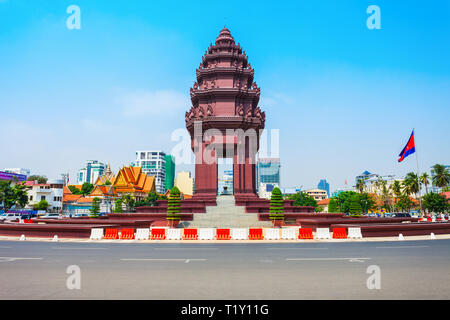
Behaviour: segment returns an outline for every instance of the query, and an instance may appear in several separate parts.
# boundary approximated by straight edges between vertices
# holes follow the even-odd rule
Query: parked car
[[[21,218],[21,214],[19,213],[7,213],[1,216],[0,217],[1,220],[6,220],[11,221],[16,220]]]
[[[60,219],[61,217],[62,216],[58,213],[48,213],[45,215],[40,217],[40,219]]]
[[[399,218],[399,217],[403,218],[407,217],[411,217],[412,216],[408,213],[395,213],[393,217],[395,217]]]

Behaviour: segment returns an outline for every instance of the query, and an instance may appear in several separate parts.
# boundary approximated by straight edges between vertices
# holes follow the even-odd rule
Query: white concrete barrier
[[[346,236],[350,239],[362,239],[363,237],[362,238],[361,228],[359,227],[349,227],[348,230],[348,236]]]
[[[91,231],[90,239],[93,240],[99,240],[103,239],[104,235],[104,232],[102,228],[92,228]]]
[[[231,239],[236,240],[247,240],[248,238],[248,232],[249,232],[247,228],[232,228],[230,231],[231,235]]]
[[[269,240],[279,240],[280,238],[280,229],[278,228],[266,228],[265,231],[264,239]]]
[[[59,240],[57,235],[54,235],[53,239],[51,240],[54,242],[58,242]]]
[[[282,228],[281,231],[281,238],[287,240],[293,240],[297,239],[297,232],[298,228]]]
[[[26,239],[25,235],[22,234],[19,239],[21,241],[25,241]]]
[[[398,240],[402,241],[403,239],[404,241],[404,237],[403,234],[400,233],[398,237]]]
[[[182,236],[182,232],[181,234],[182,229],[172,228],[168,228],[170,229],[167,229],[166,239],[169,240],[180,240]]]
[[[199,228],[198,231],[198,240],[212,240],[215,238],[216,234],[216,229],[212,228]]]
[[[318,239],[331,239],[331,237],[330,233],[329,228],[316,228],[316,234],[315,238]]]
[[[433,233],[430,234],[430,239],[435,240],[436,238],[435,234]]]
[[[148,228],[138,228],[137,230],[136,228],[136,232],[135,239],[138,240],[149,240],[150,236],[150,229]]]

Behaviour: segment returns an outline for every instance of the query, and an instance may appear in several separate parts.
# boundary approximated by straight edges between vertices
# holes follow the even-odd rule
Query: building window
[[[30,201],[32,201],[33,200],[33,196],[32,195],[29,197]]]
[[[41,196],[41,201],[44,200],[46,200],[46,196]]]

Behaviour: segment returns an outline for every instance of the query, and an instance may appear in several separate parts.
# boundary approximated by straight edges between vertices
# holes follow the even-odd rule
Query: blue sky
[[[0,129],[0,167],[29,167],[33,173],[55,178],[68,171],[74,183],[76,171],[89,159],[111,162],[114,170],[133,161],[136,149],[162,149],[169,153],[175,144],[170,138],[173,129],[184,128],[184,112],[189,109],[189,89],[195,80],[195,71],[204,52],[225,24],[245,50],[255,71],[255,80],[261,88],[261,108],[266,111],[266,129],[280,129],[281,183],[283,187],[300,186],[304,188],[315,187],[321,178],[329,180],[332,190],[344,187],[345,178],[351,187],[355,176],[366,170],[400,177],[417,167],[413,156],[398,165],[397,158],[414,127],[420,168],[425,169],[436,163],[450,164],[449,124],[450,114],[450,1],[331,1],[253,2],[229,1],[225,3],[199,2],[56,0],[0,0],[0,107],[2,122]],[[381,12],[381,30],[370,30],[366,27],[367,7],[372,4],[379,5]],[[67,8],[72,3],[81,8],[81,30],[66,29]],[[177,170],[193,170],[192,166],[179,166]]]

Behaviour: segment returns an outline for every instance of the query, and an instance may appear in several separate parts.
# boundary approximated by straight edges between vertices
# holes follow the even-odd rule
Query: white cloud
[[[129,116],[155,115],[156,116],[171,115],[179,113],[183,114],[184,111],[189,109],[190,103],[188,97],[174,90],[158,90],[154,91],[139,91],[129,92],[121,94],[117,100],[121,108],[124,115]]]

